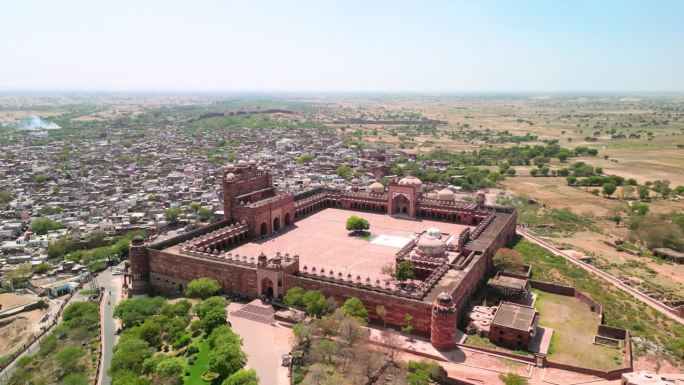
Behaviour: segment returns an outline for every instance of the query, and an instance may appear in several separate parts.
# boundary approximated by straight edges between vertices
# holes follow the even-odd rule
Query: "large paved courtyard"
[[[306,265],[310,271],[314,266],[318,272],[323,267],[327,272],[333,269],[335,276],[341,271],[345,277],[350,273],[355,279],[358,274],[364,279],[369,276],[372,280],[389,278],[381,273],[383,265],[394,262],[394,254],[415,235],[431,227],[437,227],[441,232],[456,236],[470,226],[426,220],[397,218],[383,214],[360,212],[334,208],[328,208],[295,222],[294,226],[285,229],[282,233],[268,239],[254,241],[241,245],[231,252],[243,255],[257,257],[262,251],[270,258],[278,251],[292,255],[298,254],[300,258],[300,270]],[[370,239],[353,236],[345,229],[345,222],[350,215],[356,215],[367,219],[370,224]]]

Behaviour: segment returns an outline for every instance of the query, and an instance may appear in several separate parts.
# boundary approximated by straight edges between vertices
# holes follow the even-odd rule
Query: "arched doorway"
[[[178,287],[178,293],[180,294],[184,292],[184,288],[182,284],[179,284]]]
[[[273,231],[276,232],[280,229],[280,221],[279,217],[276,217],[273,221]]]
[[[393,200],[393,213],[391,214],[407,214],[409,213],[410,203],[409,199],[404,195],[397,195]]]
[[[268,228],[266,223],[264,221],[261,225],[260,230],[260,235],[262,236],[266,236],[268,233]]]
[[[261,295],[265,296],[268,298],[273,298],[274,294],[273,283],[269,278],[266,277],[262,279],[261,284]]]
[[[289,226],[291,223],[290,214],[288,213],[286,213],[284,218],[285,226]]]

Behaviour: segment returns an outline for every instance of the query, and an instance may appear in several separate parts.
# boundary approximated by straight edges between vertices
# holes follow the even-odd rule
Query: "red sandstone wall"
[[[404,318],[406,314],[411,314],[414,318],[413,324],[415,333],[429,336],[431,320],[431,304],[416,300],[412,300],[356,288],[298,276],[284,275],[284,292],[293,287],[300,287],[306,290],[319,290],[327,297],[333,297],[340,305],[349,298],[354,297],[359,298],[367,309],[372,321],[383,323],[376,313],[376,307],[380,305],[384,306],[387,312],[387,322],[388,326],[404,327]]]
[[[257,284],[256,267],[251,267],[238,265],[234,265],[195,258],[188,256],[180,256],[166,253],[156,250],[148,249],[150,271],[167,276],[174,277],[187,281],[200,277],[208,277],[216,280],[227,290],[256,295],[258,291]],[[150,282],[155,288],[159,288],[159,283]]]
[[[530,333],[517,330],[509,328],[492,325],[490,329],[490,340],[493,342],[506,345],[512,348],[520,348],[526,350],[529,344],[530,338]],[[520,345],[517,344],[518,340],[516,336],[521,335]]]
[[[466,273],[461,282],[454,290],[451,294],[457,308],[457,318],[460,318],[464,313],[464,309],[468,302],[472,293],[474,293],[486,274],[487,266],[487,258],[483,255],[473,257],[469,266],[465,269]]]

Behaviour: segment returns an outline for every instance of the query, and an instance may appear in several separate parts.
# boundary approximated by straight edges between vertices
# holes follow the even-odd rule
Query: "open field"
[[[561,177],[516,177],[512,178],[508,178],[502,182],[503,186],[511,193],[515,195],[524,196],[534,199],[550,207],[562,209],[566,208],[571,210],[573,213],[590,217],[599,216],[606,216],[612,209],[616,208],[620,203],[616,200],[609,200],[567,185],[565,178]]]
[[[599,324],[599,318],[597,313],[592,312],[588,305],[584,304],[574,297],[560,295],[534,290],[537,295],[536,307],[540,314],[539,325],[553,328],[554,332],[548,357],[549,360],[565,364],[574,365],[608,371],[623,366],[623,353],[621,349],[607,347],[593,344],[593,339]]]
[[[604,324],[629,329],[631,336],[643,341],[651,341],[660,346],[663,352],[667,352],[666,358],[675,365],[681,366],[684,355],[684,327],[657,311],[644,304],[607,282],[566,261],[564,258],[555,256],[541,247],[518,238],[513,245],[513,249],[521,253],[525,264],[532,265],[532,277],[537,280],[553,282],[574,287],[583,292],[603,306]],[[635,342],[633,346],[635,354],[657,355],[652,351],[648,350],[641,344]],[[664,357],[660,353],[656,356]],[[596,329],[592,328],[591,333]]]

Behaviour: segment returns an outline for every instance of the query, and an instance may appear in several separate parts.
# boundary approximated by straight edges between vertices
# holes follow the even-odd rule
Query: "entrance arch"
[[[268,298],[273,298],[274,294],[273,283],[268,277],[266,277],[262,279],[261,284],[261,295],[265,296]]]
[[[285,226],[289,226],[291,224],[291,220],[290,215],[289,213],[286,213],[284,218]]]
[[[261,225],[260,230],[260,235],[262,236],[266,236],[268,233],[268,228],[266,223],[264,221]]]
[[[404,195],[402,194],[395,197],[394,197],[392,202],[393,212],[392,214],[397,214],[401,213],[404,214],[408,214],[410,209],[410,202],[408,198]]]
[[[279,217],[276,217],[273,221],[273,231],[276,232],[280,229],[280,221]]]

